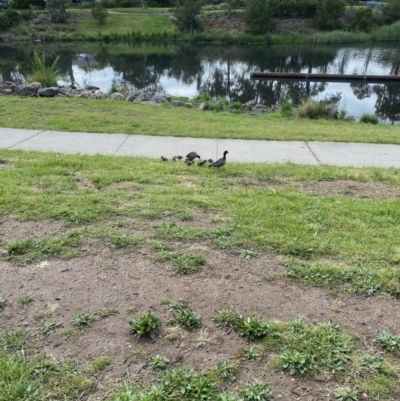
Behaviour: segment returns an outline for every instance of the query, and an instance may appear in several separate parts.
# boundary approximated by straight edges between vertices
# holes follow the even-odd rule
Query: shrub
[[[5,31],[11,27],[11,23],[6,14],[0,12],[0,31]]]
[[[129,330],[130,333],[136,335],[140,338],[140,337],[147,336],[154,339],[157,334],[160,330],[161,326],[161,320],[154,314],[149,311],[146,315],[142,315],[137,319],[129,322],[130,327]]]
[[[9,9],[5,11],[5,14],[9,20],[11,26],[15,26],[18,25],[21,19],[21,17],[20,13],[15,10],[11,9]]]
[[[243,20],[245,21],[248,31],[252,34],[261,34],[269,32],[273,29],[274,25],[271,18],[272,16],[272,10],[269,2],[265,0],[246,0],[246,6],[243,13]]]
[[[175,18],[174,22],[177,27],[180,31],[187,32],[191,32],[198,31],[202,30],[202,26],[198,17],[200,13],[203,2],[202,0],[180,0],[174,10],[174,14]]]
[[[382,8],[382,15],[383,19],[386,24],[391,24],[395,22],[400,20],[400,2],[391,2]]]
[[[355,27],[361,31],[365,32],[369,32],[371,30],[373,23],[373,12],[371,8],[367,7],[361,7],[356,10],[354,23]]]
[[[52,22],[61,23],[65,23],[67,20],[67,15],[66,13],[64,0],[48,0],[47,2],[47,6],[51,19]]]
[[[364,113],[360,118],[360,122],[362,123],[377,124],[379,123],[379,119],[377,115],[376,114],[372,114]]]
[[[105,22],[108,15],[108,12],[102,2],[99,2],[95,4],[92,9],[91,12],[92,17],[97,21],[99,25],[103,25]]]
[[[29,9],[30,3],[30,1],[28,0],[13,0],[12,5],[13,8],[16,9]]]
[[[323,30],[332,30],[340,28],[341,24],[340,19],[345,11],[345,5],[343,0],[322,0],[317,3],[316,19],[318,27]]]

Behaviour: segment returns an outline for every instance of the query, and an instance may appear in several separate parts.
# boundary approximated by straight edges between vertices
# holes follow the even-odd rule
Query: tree
[[[66,13],[64,0],[48,0],[47,2],[47,6],[51,19],[52,22],[60,23],[64,23],[67,21],[67,17]]]
[[[92,9],[91,12],[92,17],[97,21],[99,25],[103,25],[105,22],[108,15],[108,11],[107,10],[101,2],[99,2],[95,4]]]
[[[345,11],[345,4],[343,0],[323,0],[318,2],[316,16],[316,20],[319,28],[323,30],[332,30],[340,28],[341,24],[340,19],[343,15]]]
[[[274,26],[271,18],[272,12],[270,5],[268,0],[247,0],[245,8],[243,14],[243,18],[247,26],[248,31],[253,34],[261,34],[266,33],[272,30]]]
[[[192,32],[203,29],[200,22],[198,17],[200,13],[203,2],[202,0],[178,0],[174,12],[175,19],[174,22],[179,30],[185,32]]]

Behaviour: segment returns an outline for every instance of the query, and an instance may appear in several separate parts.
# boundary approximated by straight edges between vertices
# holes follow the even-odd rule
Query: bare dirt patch
[[[149,383],[155,376],[148,364],[148,355],[165,354],[172,362],[173,368],[183,364],[200,370],[210,368],[225,360],[237,357],[248,342],[232,331],[228,333],[213,323],[214,309],[232,307],[245,314],[256,313],[269,320],[289,321],[301,317],[310,322],[327,322],[334,319],[345,330],[353,331],[363,340],[367,342],[376,337],[377,330],[398,331],[398,301],[383,299],[342,296],[331,299],[324,290],[296,285],[286,281],[282,276],[284,269],[279,257],[273,254],[265,254],[256,259],[244,259],[235,252],[227,252],[215,249],[207,241],[189,245],[189,251],[204,253],[207,261],[202,274],[179,277],[173,273],[170,262],[154,262],[154,251],[140,245],[131,253],[114,252],[108,248],[101,249],[98,254],[72,259],[67,261],[51,260],[44,269],[33,265],[19,267],[0,259],[0,294],[8,300],[5,310],[0,313],[0,332],[21,327],[30,330],[34,341],[39,340],[43,345],[43,351],[56,359],[72,358],[78,361],[80,368],[84,368],[89,360],[99,356],[109,356],[113,364],[105,373],[97,390],[104,394],[114,382],[125,378],[128,371],[131,379]],[[269,356],[257,362],[245,362],[237,381],[232,384],[232,389],[256,378],[270,384],[275,391],[275,398],[285,400],[333,400],[329,395],[334,385],[329,374],[323,375],[317,380],[303,380],[277,371],[267,363]],[[169,312],[159,303],[162,298],[181,299],[202,315],[202,328],[208,330],[210,344],[199,347],[199,330],[188,333],[177,345],[164,339],[168,329]],[[139,340],[128,333],[128,322],[151,310],[163,320],[162,334],[155,341]],[[65,339],[61,331],[70,326],[74,315],[77,311],[94,313],[97,318],[90,327],[84,329],[77,338]],[[39,333],[38,328],[43,320],[54,320],[62,326],[45,338]],[[35,295],[33,303],[26,307],[19,306],[17,299],[23,292]],[[117,314],[101,318],[98,311],[105,307],[117,309]],[[55,303],[60,308],[51,316],[46,312]],[[275,280],[263,280],[272,273],[277,276]]]
[[[253,186],[262,187],[268,190],[279,190],[293,188],[298,190],[315,194],[322,197],[333,196],[342,196],[358,198],[372,198],[393,199],[400,197],[400,190],[398,187],[383,183],[377,182],[364,182],[348,180],[320,181],[311,181],[313,182],[303,181],[283,180],[278,182],[272,181],[259,181],[256,179],[247,179],[228,178],[229,183],[234,186],[247,187]]]
[[[0,240],[10,243],[16,241],[24,239],[36,239],[59,235],[66,229],[63,223],[58,221],[25,221],[23,222],[15,220],[11,218],[4,218],[0,223]]]

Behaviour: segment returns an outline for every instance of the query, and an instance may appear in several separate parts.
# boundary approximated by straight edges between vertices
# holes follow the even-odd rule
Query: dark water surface
[[[118,87],[127,87],[132,90],[158,90],[167,92],[172,95],[192,97],[199,93],[206,93],[213,97],[225,97],[231,101],[246,102],[255,98],[262,104],[279,106],[285,98],[297,104],[307,95],[317,99],[340,96],[340,107],[357,117],[364,113],[377,113],[382,120],[389,122],[400,121],[400,83],[376,84],[251,80],[250,71],[309,72],[351,74],[399,75],[400,65],[400,44],[359,45],[353,46],[324,45],[310,46],[297,45],[287,46],[224,46],[208,45],[196,46],[106,44],[84,42],[71,44],[26,44],[19,46],[0,46],[0,79],[23,83],[29,75],[33,50],[44,53],[48,62],[52,62],[57,55],[61,56],[57,67],[60,71],[59,83],[74,82],[77,86],[96,85],[106,92],[114,85]]]

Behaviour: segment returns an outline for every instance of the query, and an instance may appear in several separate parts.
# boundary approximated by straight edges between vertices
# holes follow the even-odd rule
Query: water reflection
[[[15,81],[21,83],[25,81],[30,71],[30,61],[35,48],[39,53],[44,52],[48,61],[51,62],[60,54],[59,68],[62,82],[74,82],[80,86],[91,85],[99,86],[103,91],[108,91],[112,84],[125,86],[133,90],[163,90],[173,95],[192,97],[201,92],[206,93],[213,97],[226,97],[231,101],[247,102],[253,98],[266,105],[278,105],[284,100],[290,100],[296,105],[306,96],[318,98],[340,94],[342,105],[352,114],[358,116],[365,112],[376,113],[385,121],[400,121],[399,99],[400,95],[400,84],[378,84],[250,80],[250,72],[257,71],[296,72],[322,73],[398,75],[400,66],[400,46],[377,47],[299,46],[274,46],[270,47],[252,46],[170,46],[166,45],[148,46],[131,46],[123,44],[90,44],[80,43],[60,47],[56,44],[46,46],[0,47],[0,74],[2,79]]]

